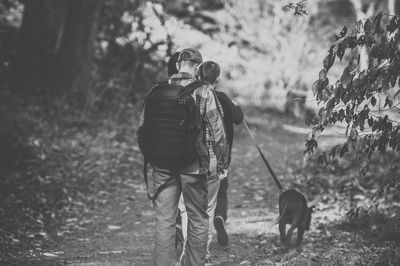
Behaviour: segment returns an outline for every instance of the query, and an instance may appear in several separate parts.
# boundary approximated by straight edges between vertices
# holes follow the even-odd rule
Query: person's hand
[[[218,173],[218,177],[221,181],[222,180],[227,177],[228,171],[229,170],[226,169],[222,170],[222,171]]]

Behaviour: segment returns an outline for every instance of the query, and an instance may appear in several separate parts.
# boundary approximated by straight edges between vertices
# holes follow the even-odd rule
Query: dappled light
[[[229,0],[100,0],[0,0],[0,265],[165,265],[172,261],[178,265],[318,265],[400,265],[400,154],[400,0],[303,0],[299,1]],[[195,245],[207,246],[204,251],[194,250]],[[201,258],[195,262],[197,251]]]

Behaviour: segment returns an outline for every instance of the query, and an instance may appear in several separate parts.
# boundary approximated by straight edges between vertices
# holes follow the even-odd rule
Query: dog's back
[[[290,239],[294,229],[297,228],[298,232],[298,244],[301,244],[304,233],[304,231],[309,229],[311,218],[312,209],[307,207],[307,201],[305,197],[300,193],[294,189],[290,189],[282,193],[279,199],[279,226],[281,241],[286,244],[290,243]],[[291,224],[291,225],[286,235],[286,224]]]

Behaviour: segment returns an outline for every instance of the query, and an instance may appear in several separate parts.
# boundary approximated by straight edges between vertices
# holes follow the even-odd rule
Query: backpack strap
[[[160,82],[162,83],[158,83],[156,84],[152,87],[150,89],[147,93],[146,97],[150,95],[153,91],[153,90],[159,86],[168,83],[166,82]]]
[[[162,82],[163,83],[159,83],[153,86],[147,93],[145,99],[147,99],[148,96],[152,93],[154,89],[158,87],[160,85],[164,83]],[[143,104],[142,108],[145,109],[145,106],[146,100],[143,102]]]
[[[179,98],[184,97],[182,96],[188,95],[195,91],[196,89],[202,85],[206,84],[205,83],[201,81],[195,80],[182,88],[182,89],[177,96]]]
[[[143,174],[146,186],[147,191],[147,195],[150,200],[154,203],[158,196],[163,190],[167,188],[171,185],[170,181],[171,181],[176,177],[175,173],[171,173],[171,177],[166,180],[163,184],[159,186],[153,196],[150,195],[148,188],[148,166],[149,162],[145,157],[144,162]]]

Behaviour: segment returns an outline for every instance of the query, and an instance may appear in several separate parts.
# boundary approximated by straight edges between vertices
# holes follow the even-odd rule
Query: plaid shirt
[[[217,170],[218,172],[228,168],[228,161],[229,149],[226,138],[222,117],[223,111],[211,86],[206,84],[197,88],[192,95],[200,111],[200,116],[202,118],[200,131],[195,144],[200,160],[189,166],[184,168],[181,172],[189,174],[203,174],[208,172],[210,163],[210,157],[208,145],[210,141],[217,159]],[[185,86],[196,80],[190,73],[179,73],[173,75],[169,78],[168,83],[178,85]],[[143,125],[144,119],[143,111],[140,122],[140,126]]]

